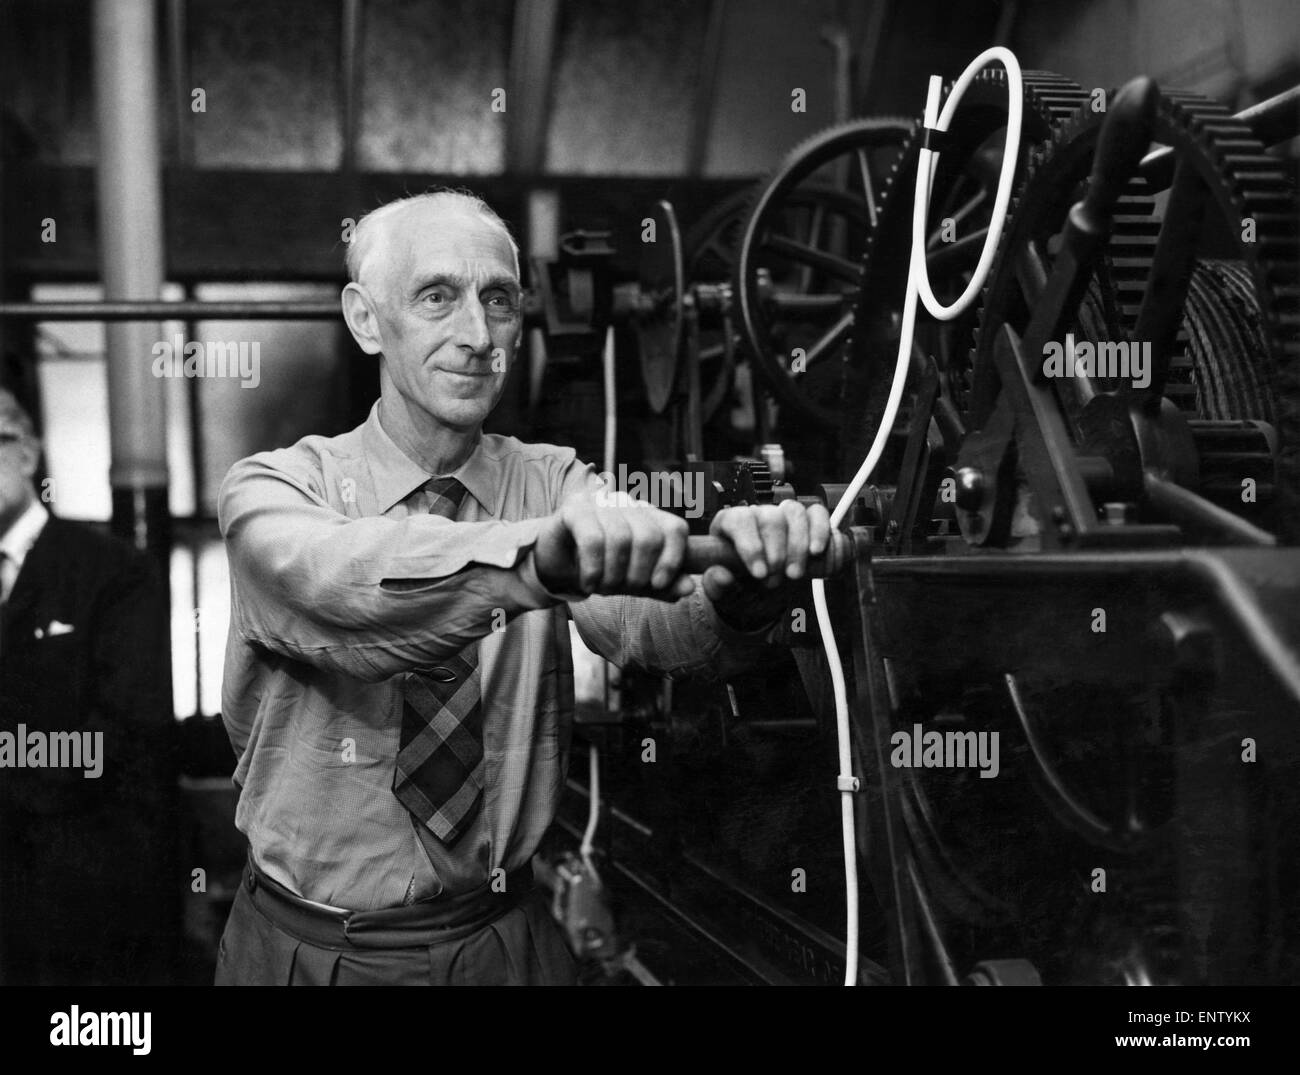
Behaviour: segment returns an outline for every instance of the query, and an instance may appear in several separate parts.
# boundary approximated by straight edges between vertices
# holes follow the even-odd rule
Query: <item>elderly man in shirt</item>
[[[590,647],[617,664],[634,663],[673,674],[725,674],[753,657],[789,586],[830,540],[827,512],[794,504],[723,510],[711,530],[732,542],[753,578],[739,579],[720,566],[697,578],[683,572],[687,525],[669,513],[606,496],[594,469],[569,449],[482,433],[481,425],[499,399],[523,330],[517,248],[500,218],[473,196],[441,191],[393,202],[361,220],[350,248],[342,312],[361,349],[380,358],[381,395],[363,426],[335,438],[315,437],[237,463],[222,486],[219,515],[232,569],[233,610],[223,692],[224,719],[239,760],[237,825],[249,838],[250,863],[222,939],[217,983],[569,983],[575,969],[559,932],[531,888],[529,862],[555,813],[563,783],[563,743],[574,702],[569,617]]]

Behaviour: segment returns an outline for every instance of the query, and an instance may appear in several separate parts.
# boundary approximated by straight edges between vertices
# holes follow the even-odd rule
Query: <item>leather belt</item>
[[[304,900],[259,870],[249,857],[243,882],[255,907],[286,932],[310,944],[330,948],[415,948],[446,943],[466,937],[506,914],[534,889],[531,868],[525,868],[507,875],[504,891],[493,891],[490,883],[464,894],[421,901],[400,907],[360,911],[333,911]]]

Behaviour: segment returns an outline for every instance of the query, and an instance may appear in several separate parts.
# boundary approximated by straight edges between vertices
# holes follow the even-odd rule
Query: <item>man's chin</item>
[[[428,412],[442,425],[457,432],[470,433],[480,428],[492,409],[492,405],[483,401],[459,401],[450,404],[445,399]]]

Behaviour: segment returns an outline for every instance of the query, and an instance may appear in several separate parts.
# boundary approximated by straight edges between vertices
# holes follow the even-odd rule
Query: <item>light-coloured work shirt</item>
[[[596,471],[566,448],[485,433],[466,462],[453,473],[468,490],[455,521],[428,514],[427,472],[399,449],[380,425],[377,403],[364,424],[338,437],[308,436],[292,447],[253,455],[232,467],[219,492],[219,520],[231,568],[232,613],[223,680],[223,719],[238,758],[236,820],[260,869],[307,900],[347,909],[375,909],[480,887],[498,866],[510,872],[527,865],[558,806],[574,694],[569,617],[588,646],[611,661],[680,674],[729,675],[758,659],[760,635],[739,632],[722,622],[701,588],[673,604],[646,598],[553,593],[537,577],[532,550],[544,521],[569,495],[601,488]],[[478,639],[486,768],[483,806],[467,832],[450,848],[417,823],[391,790],[402,719],[401,673],[437,664]]]

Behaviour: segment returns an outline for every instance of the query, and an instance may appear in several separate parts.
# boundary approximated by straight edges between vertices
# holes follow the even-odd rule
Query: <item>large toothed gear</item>
[[[854,467],[866,453],[881,419],[895,366],[901,314],[911,254],[913,197],[921,140],[917,135],[903,149],[883,192],[880,225],[869,235],[863,257],[861,290],[842,370],[839,421],[845,466]],[[931,279],[940,300],[949,301],[964,287],[979,257],[1001,163],[1007,112],[1007,74],[1001,67],[983,70],[968,87],[943,143],[934,180],[927,234],[940,241],[927,253]],[[1023,114],[1017,184],[1018,190],[1030,155],[1090,99],[1090,94],[1073,81],[1052,72],[1024,71],[1022,75]],[[965,391],[969,345],[976,315],[974,309],[951,323],[933,324],[923,317],[918,320],[916,346],[935,358],[951,399]],[[894,428],[899,437],[905,435],[911,410],[909,393],[904,399]],[[957,242],[946,243],[940,233],[944,219],[953,219]],[[887,478],[896,461],[887,452],[880,475]]]
[[[1266,479],[1260,492],[1273,500],[1269,523],[1284,540],[1300,539],[1300,226],[1295,193],[1280,162],[1225,106],[1189,92],[1163,92],[1151,142],[1172,147],[1175,163],[1202,192],[1202,218],[1182,216],[1183,229],[1156,210],[1157,196],[1171,182],[1172,164],[1153,177],[1139,174],[1128,183],[1105,254],[1095,262],[1091,296],[1101,298],[1103,310],[1080,311],[1074,322],[1076,341],[1125,340],[1139,332],[1139,317],[1159,245],[1180,243],[1195,259],[1184,283],[1153,293],[1149,314],[1163,312],[1181,321],[1164,393],[1203,432],[1210,422],[1268,423],[1276,435],[1276,490]],[[991,352],[1002,323],[1024,328],[1029,305],[1019,267],[1029,250],[1051,270],[1051,240],[1085,189],[1104,115],[1084,107],[1062,128],[1033,162],[1016,199],[981,306],[979,331],[971,359],[975,389],[965,408],[968,428],[980,428],[997,393]],[[1079,402],[1062,392],[1062,408],[1072,427],[1079,417]]]

